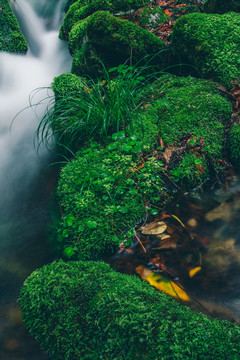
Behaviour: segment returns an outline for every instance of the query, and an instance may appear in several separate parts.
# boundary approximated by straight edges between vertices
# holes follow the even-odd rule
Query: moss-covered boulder
[[[177,146],[182,138],[188,134],[198,140],[203,139],[204,143],[202,151],[212,157],[223,157],[223,147],[224,127],[230,119],[232,108],[231,103],[222,96],[217,88],[217,84],[207,80],[197,79],[193,77],[180,77],[166,74],[159,78],[150,89],[148,96],[155,96],[156,98],[151,107],[148,107],[144,114],[152,118],[152,122],[157,125],[164,143],[174,146]]]
[[[102,61],[106,68],[112,67],[125,62],[130,59],[134,63],[141,61],[143,63],[148,61],[152,58],[151,63],[160,69],[166,66],[166,50],[168,49],[164,42],[148,31],[128,21],[122,20],[115,17],[107,12],[102,11],[98,11],[87,18],[76,23],[71,30],[69,37],[69,48],[73,58],[72,72],[80,76],[84,75],[97,76],[91,70],[92,64],[98,65],[99,73],[103,71]],[[89,51],[91,55],[89,58]]]
[[[235,123],[232,127],[230,131],[228,145],[229,153],[231,160],[235,163],[239,164],[240,160],[240,125],[239,123]]]
[[[230,80],[238,79],[240,75],[240,60],[238,55],[240,50],[240,14],[232,13],[221,15],[196,13],[183,16],[178,19],[173,29],[172,38],[172,45],[184,60],[192,64],[198,70],[200,77],[216,80],[230,87]]]
[[[95,12],[100,10],[104,11],[108,11],[113,14],[116,14],[120,12],[126,12],[133,9],[137,9],[145,5],[149,4],[150,0],[116,0],[112,1],[106,0],[78,0],[70,7],[64,19],[63,23],[60,30],[60,38],[64,39],[68,39],[69,34],[74,24],[80,20],[84,19]]]
[[[207,0],[204,2],[203,9],[204,11],[208,13],[216,13],[221,14],[232,11],[237,12],[239,12],[240,10],[240,1],[238,0],[227,0],[229,1],[223,0]]]
[[[28,49],[27,43],[19,27],[17,20],[10,7],[8,0],[0,0],[0,51],[4,51],[14,53],[26,53]]]
[[[175,302],[170,298],[154,289],[136,277],[117,273],[106,264],[101,262],[75,262],[65,263],[61,261],[53,263],[33,272],[23,285],[20,301],[24,321],[31,334],[38,340],[40,344],[55,360],[80,359],[94,360],[98,359],[121,360],[150,359],[155,360],[159,359],[166,360],[174,359],[205,360],[238,360],[240,351],[240,327],[224,321],[214,320],[202,314],[193,313],[190,309]]]

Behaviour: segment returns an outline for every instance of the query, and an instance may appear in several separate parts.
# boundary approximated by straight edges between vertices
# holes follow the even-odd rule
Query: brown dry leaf
[[[168,164],[171,158],[172,154],[172,150],[168,148],[166,149],[165,150],[163,154],[163,156],[166,162],[166,164]]]
[[[150,223],[143,228],[142,230],[142,234],[149,235],[157,235],[161,234],[167,229],[167,225],[162,221],[158,222],[154,222]]]
[[[164,13],[167,15],[171,17],[173,13],[166,9],[165,11],[164,9]]]

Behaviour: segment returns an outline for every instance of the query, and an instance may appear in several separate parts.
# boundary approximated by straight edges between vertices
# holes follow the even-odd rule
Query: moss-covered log
[[[158,292],[136,277],[117,273],[104,263],[98,262],[75,262],[65,263],[61,261],[53,263],[35,271],[25,282],[21,292],[21,297],[20,301],[23,312],[23,319],[28,329],[46,351],[56,360],[107,360],[144,360],[176,360],[180,359],[199,360],[238,360],[240,351],[240,331],[239,327],[225,321],[214,320],[202,314],[193,313],[190,309],[177,303],[162,293]]]

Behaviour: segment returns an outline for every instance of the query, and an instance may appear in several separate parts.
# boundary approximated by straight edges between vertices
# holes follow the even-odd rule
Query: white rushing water
[[[38,117],[36,117],[32,108],[21,111],[25,108],[29,106],[29,95],[35,89],[43,87],[49,87],[54,77],[64,72],[70,72],[71,59],[67,49],[67,45],[58,39],[59,20],[65,1],[63,0],[55,1],[56,6],[50,29],[45,23],[50,19],[44,19],[37,15],[31,5],[37,3],[33,0],[17,0],[11,1],[11,5],[16,15],[22,30],[28,42],[29,50],[26,55],[17,55],[1,52],[0,55],[0,189],[1,195],[0,212],[2,215],[11,214],[11,208],[16,198],[16,194],[26,192],[29,185],[38,174],[43,161],[48,157],[47,149],[41,148],[38,155],[33,147],[35,132],[39,123],[39,119],[44,111],[44,106],[38,108]],[[16,118],[11,126],[13,119],[18,112],[22,112]],[[44,6],[44,1],[37,1]],[[44,97],[42,90],[39,96]],[[3,240],[0,245],[3,246]],[[37,101],[36,97],[33,102]]]

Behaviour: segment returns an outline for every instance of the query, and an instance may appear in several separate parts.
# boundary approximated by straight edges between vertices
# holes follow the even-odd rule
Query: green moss
[[[0,51],[5,51],[15,53],[26,53],[28,49],[27,43],[20,29],[17,21],[9,5],[8,0],[0,0]]]
[[[193,360],[206,360],[219,359],[238,360],[240,349],[240,328],[225,321],[214,320],[202,314],[193,313],[186,307],[177,303],[162,293],[158,292],[136,277],[117,273],[106,264],[102,262],[73,262],[65,263],[61,261],[53,263],[33,272],[23,285],[20,301],[24,321],[27,327],[43,348],[56,360],[78,359],[87,360],[103,359],[116,360],[129,360],[142,359],[155,360],[159,359],[166,360],[188,359]]]
[[[149,3],[149,0],[115,0],[111,1],[107,0],[79,0],[73,4],[68,11],[65,17],[62,25],[60,31],[60,38],[67,39],[70,32],[74,24],[83,19],[87,17],[97,11],[103,10],[108,11],[113,14],[121,12],[126,12],[132,9],[137,9]]]
[[[192,136],[199,140],[204,139],[205,144],[202,151],[206,153],[211,157],[222,157],[223,145],[224,124],[229,120],[232,110],[231,103],[221,96],[216,88],[217,84],[211,82],[190,77],[182,78],[170,75],[163,75],[155,84],[155,89],[153,91],[159,99],[154,102],[153,106],[148,108],[146,114],[149,114],[158,126],[164,144],[177,145],[180,139],[187,135]],[[152,96],[152,89],[148,95]]]
[[[203,8],[205,12],[210,13],[218,13],[220,14],[225,13],[231,11],[239,12],[240,10],[240,1],[238,0],[227,0],[229,1],[223,0],[206,0],[204,3]]]
[[[163,67],[164,59],[165,61],[167,47],[161,40],[151,33],[130,22],[118,19],[107,12],[99,11],[90,16],[86,19],[78,22],[72,29],[69,38],[69,45],[70,51],[74,57],[74,61],[73,72],[80,76],[86,74],[86,66],[82,70],[80,61],[78,59],[79,51],[84,44],[88,43],[98,50],[99,53],[103,54],[101,59],[104,64],[110,64],[113,66],[126,62],[132,56],[134,64],[142,59],[142,63],[147,62],[146,57],[151,58],[149,57],[154,56],[152,63],[156,65],[159,68]],[[89,66],[91,66],[91,62],[89,60]],[[80,67],[76,66],[77,63]]]
[[[85,43],[81,48],[76,50],[74,54],[72,65],[72,72],[81,76],[88,76],[92,78],[96,77],[96,74],[104,74],[104,70],[102,61],[104,58],[104,63],[107,68],[113,67],[116,63],[114,56],[110,58],[106,57],[104,51],[100,48],[89,43]]]
[[[54,78],[54,80],[52,84],[52,89],[54,92],[56,101],[59,99],[63,99],[64,97],[67,101],[67,97],[71,94],[75,94],[77,97],[77,94],[83,90],[84,85],[81,78],[73,74],[69,73],[65,74],[63,74],[59,76]]]
[[[174,177],[174,180],[178,182],[179,181],[184,184],[187,189],[192,188],[195,186],[201,185],[206,178],[207,178],[209,174],[208,167],[205,157],[198,154],[198,156],[195,155],[194,152],[190,152],[185,154],[185,155],[177,166],[175,166],[171,172]]]
[[[178,19],[173,29],[172,38],[172,45],[184,60],[193,64],[203,78],[214,79],[230,87],[230,81],[236,79],[240,76],[240,61],[239,57],[240,45],[240,15],[236,13],[229,13],[222,15],[211,15],[194,13],[182,17]]]
[[[238,163],[239,163],[240,159],[240,124],[234,124],[230,131],[228,147],[229,147],[230,155],[231,159]]]

